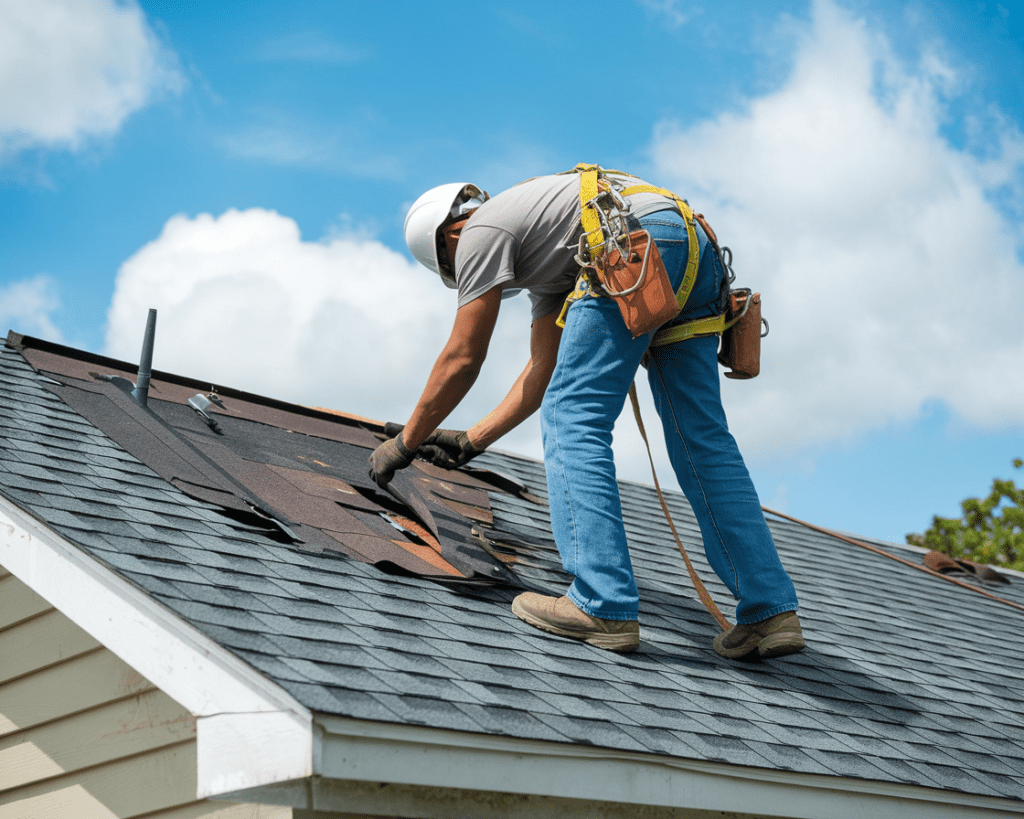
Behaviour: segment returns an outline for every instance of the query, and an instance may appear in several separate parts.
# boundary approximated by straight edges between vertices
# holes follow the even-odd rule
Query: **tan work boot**
[[[738,624],[714,639],[714,649],[719,655],[731,659],[738,659],[756,651],[761,659],[780,657],[801,651],[805,646],[799,619],[794,611],[787,611],[753,624]]]
[[[512,611],[525,622],[553,634],[580,640],[599,648],[623,653],[635,650],[639,644],[639,626],[636,620],[610,620],[591,616],[582,611],[565,596],[558,598],[527,592],[516,597],[512,604]]]

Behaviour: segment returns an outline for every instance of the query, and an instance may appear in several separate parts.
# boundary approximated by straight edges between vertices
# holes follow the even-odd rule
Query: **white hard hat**
[[[414,257],[425,266],[439,275],[449,288],[457,288],[453,274],[441,268],[438,262],[437,246],[440,228],[457,217],[479,206],[489,198],[487,193],[471,183],[449,183],[432,188],[420,196],[412,205],[405,219],[404,233],[407,244]]]

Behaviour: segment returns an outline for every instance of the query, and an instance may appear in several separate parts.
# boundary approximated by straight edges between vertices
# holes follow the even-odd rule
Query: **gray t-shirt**
[[[582,231],[580,220],[579,177],[576,173],[537,177],[498,194],[477,209],[462,230],[455,258],[456,279],[458,286],[458,306],[462,307],[495,287],[526,289],[531,301],[531,317],[535,320],[560,309],[567,295],[573,290],[579,267],[574,259]],[[671,201],[654,194],[639,194],[629,200],[634,211],[675,207]],[[638,184],[642,180],[622,175],[614,180],[621,185]]]

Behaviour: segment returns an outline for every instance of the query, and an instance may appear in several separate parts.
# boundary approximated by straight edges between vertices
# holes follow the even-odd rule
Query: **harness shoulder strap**
[[[604,243],[604,238],[600,219],[592,202],[599,195],[599,172],[595,166],[586,166],[586,169],[579,172],[580,182],[581,223],[586,236],[591,258],[595,258],[603,247]]]

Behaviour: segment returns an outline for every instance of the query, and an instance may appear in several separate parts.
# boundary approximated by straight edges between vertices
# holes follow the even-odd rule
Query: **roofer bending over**
[[[599,245],[617,217],[652,236],[673,289],[680,289],[688,272],[691,286],[683,309],[669,327],[721,314],[729,291],[722,260],[684,202],[633,177],[600,169],[588,179],[582,171],[598,166],[580,166],[572,173],[535,177],[492,198],[472,184],[453,183],[432,189],[415,201],[405,221],[405,237],[413,255],[459,294],[453,330],[403,431],[377,448],[370,457],[370,475],[383,488],[417,453],[449,469],[463,465],[540,408],[553,534],[566,571],[576,578],[561,599],[525,592],[514,600],[512,610],[528,624],[609,650],[626,652],[639,646],[638,593],[627,546],[611,448],[613,426],[645,353],[648,376],[674,472],[698,520],[709,563],[738,601],[735,627],[715,638],[714,649],[725,658],[783,656],[803,649],[794,585],[781,564],[745,464],[728,427],[720,396],[717,335],[704,335],[660,346],[650,346],[654,330],[635,338],[625,322],[618,302],[580,272],[588,243]],[[502,298],[526,289],[532,304],[530,360],[506,396],[492,412],[465,432],[437,429],[472,387],[485,358]],[[570,293],[571,298],[562,330],[558,318]],[[603,195],[591,197],[586,186],[596,181]],[[692,237],[697,239],[700,253],[691,255]]]

